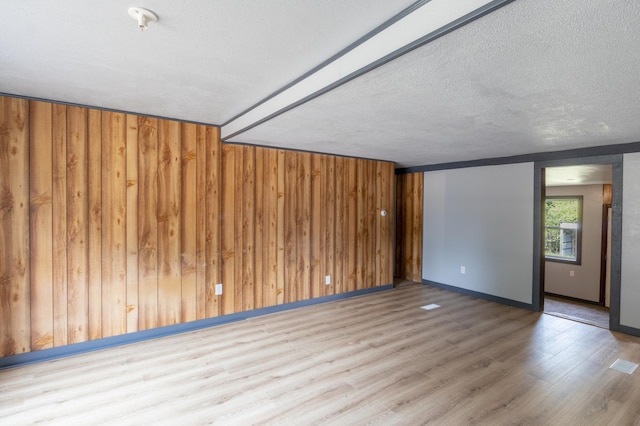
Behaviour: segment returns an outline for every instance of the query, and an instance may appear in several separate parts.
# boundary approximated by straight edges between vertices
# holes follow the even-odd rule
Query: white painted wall
[[[424,178],[423,279],[525,303],[532,303],[533,255],[534,163],[515,164],[426,172]],[[461,275],[460,266],[465,266],[467,272]]]
[[[556,294],[597,302],[599,301],[600,289],[602,211],[603,191],[602,185],[583,185],[579,186],[547,187],[546,192],[547,196],[583,196],[582,260],[580,265],[545,261],[545,291]],[[574,271],[574,276],[570,277],[570,271]]]
[[[621,294],[620,321],[621,325],[632,327],[640,329],[640,153],[624,154],[623,165],[623,191],[622,214],[622,247],[621,270]]]

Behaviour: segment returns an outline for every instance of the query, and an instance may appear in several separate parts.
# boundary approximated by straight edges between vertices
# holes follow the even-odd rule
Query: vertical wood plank
[[[67,331],[69,344],[88,341],[88,232],[87,165],[87,109],[68,106],[67,111],[67,150],[66,154],[67,174],[67,226],[68,238],[67,259],[68,291],[67,310],[68,318]]]
[[[66,122],[66,105],[53,104],[53,206],[53,272],[54,294],[53,304],[54,308],[54,346],[63,346],[68,344],[68,320],[67,311],[68,291],[67,286],[68,282],[67,273],[67,229],[66,206],[67,202],[66,173],[66,141],[67,137]]]
[[[321,296],[324,284],[324,276],[321,282],[321,257],[323,252],[323,248],[321,230],[321,224],[324,220],[325,216],[324,211],[326,210],[322,206],[321,170],[324,156],[317,154],[311,154],[311,170],[310,175],[311,179],[310,204],[310,233],[308,238],[310,250],[310,298],[316,298]]]
[[[278,211],[277,207],[278,203],[278,151],[271,149],[263,149],[264,172],[264,209],[263,213],[264,217],[264,236],[263,243],[264,247],[263,264],[264,275],[263,292],[263,306],[273,306],[277,304],[278,291],[277,286],[278,278],[277,274],[278,266]]]
[[[207,270],[207,239],[208,235],[207,224],[207,214],[209,201],[210,191],[207,180],[207,127],[199,124],[196,128],[196,155],[195,159],[196,179],[195,187],[198,189],[197,198],[197,204],[195,224],[196,232],[195,240],[196,254],[195,264],[196,268],[196,317],[198,320],[207,318],[207,282],[206,278]],[[202,188],[205,188],[204,198],[202,195],[198,196]]]
[[[256,280],[255,265],[255,213],[256,209],[255,200],[256,191],[255,184],[255,147],[249,146],[243,146],[242,187],[242,227],[240,243],[242,248],[242,258],[241,281],[243,303],[241,309],[243,311],[248,311],[254,309]]]
[[[346,278],[346,285],[343,291],[353,291],[357,289],[357,277],[358,257],[360,249],[358,246],[358,214],[357,209],[358,205],[357,178],[358,160],[351,158],[345,159],[346,187],[346,200],[347,205],[346,226],[346,238],[345,253],[347,258],[346,269],[347,267]]]
[[[181,123],[181,209],[180,224],[181,252],[181,273],[182,288],[181,313],[180,322],[187,322],[196,320],[197,316],[196,298],[197,294],[196,257],[196,241],[197,211],[204,207],[204,201],[201,206],[197,199],[196,158],[196,124]]]
[[[280,304],[284,303],[285,297],[285,255],[286,249],[285,226],[285,180],[286,166],[285,164],[286,158],[284,150],[278,150],[277,155],[277,202],[276,211],[277,222],[276,237],[277,251],[276,284],[276,304]]]
[[[407,278],[411,277],[411,274],[413,262],[412,244],[413,221],[414,191],[412,176],[406,176],[404,187],[405,195],[403,199],[404,222],[403,249],[404,256],[403,261],[403,269],[404,273]]]
[[[138,117],[129,113],[126,117],[126,223],[126,251],[127,255],[126,272],[126,313],[127,333],[138,331],[139,327],[139,255],[138,204],[139,190],[138,178],[138,153],[139,139]]]
[[[376,211],[376,168],[376,162],[368,160],[366,163],[366,180],[364,184],[366,200],[365,215],[366,221],[365,244],[364,250],[366,254],[365,261],[364,287],[369,288],[377,286],[376,273],[376,253],[377,217],[379,217],[379,212]]]
[[[181,214],[180,207],[180,160],[181,156],[180,141],[180,123],[167,120],[159,120],[158,142],[159,146],[158,164],[158,269],[159,273],[158,288],[158,325],[162,326],[175,324],[180,322],[181,314],[181,301],[180,220]]]
[[[139,330],[145,330],[158,327],[158,223],[157,214],[158,192],[158,119],[140,117],[138,121],[138,141],[139,145],[138,170],[138,239],[139,261],[138,269],[139,279],[138,299],[139,313]]]
[[[1,98],[0,105],[0,356],[11,355],[31,351],[29,263],[29,127],[28,123],[29,113],[28,101],[11,98]]]
[[[297,279],[299,300],[308,300],[311,296],[311,284],[310,280],[311,266],[310,228],[311,224],[311,214],[310,210],[311,200],[311,153],[299,153],[298,166],[298,182],[295,195],[297,202],[296,206],[298,227],[297,232]]]
[[[413,226],[411,239],[412,243],[412,262],[411,277],[412,281],[421,282],[422,250],[422,228],[423,220],[422,216],[423,204],[423,186],[422,173],[412,173],[413,183],[413,208],[412,206],[413,218],[412,220]]]
[[[324,266],[324,274],[331,276],[331,285],[325,285],[325,295],[331,295],[335,293],[335,282],[336,278],[335,267],[335,246],[336,228],[335,224],[336,210],[336,204],[335,200],[336,194],[336,181],[335,164],[336,158],[333,156],[326,156],[326,161],[324,165],[323,174],[325,185],[325,193],[326,215],[324,226],[325,235],[324,236],[325,245]]]
[[[287,150],[285,157],[285,177],[284,200],[284,224],[285,252],[284,257],[285,267],[284,282],[285,288],[284,303],[289,303],[298,300],[298,277],[296,273],[297,269],[297,230],[298,226],[297,207],[297,199],[296,194],[298,175],[298,157],[296,153]]]
[[[393,163],[386,163],[386,173],[384,174],[383,185],[385,189],[384,200],[385,200],[384,207],[387,212],[387,218],[383,224],[382,228],[383,232],[383,252],[384,266],[383,271],[384,277],[381,284],[393,284],[393,266],[394,258],[393,254],[394,248],[394,237],[395,237],[393,224],[395,223],[396,212],[395,197],[395,167]]]
[[[206,204],[206,263],[207,267],[206,276],[206,292],[207,296],[206,311],[207,318],[223,314],[222,296],[215,296],[215,283],[223,283],[222,234],[223,213],[221,209],[223,175],[222,174],[222,148],[220,138],[220,128],[206,127],[206,189],[207,193]]]
[[[357,251],[356,264],[356,290],[363,289],[365,285],[367,262],[367,230],[366,193],[365,182],[367,178],[367,160],[357,160],[356,194],[356,213],[357,217],[356,221],[357,225],[356,242]]]
[[[102,337],[102,166],[101,162],[102,154],[102,116],[99,110],[88,109],[88,168],[87,179],[88,183],[87,192],[89,221],[88,238],[88,319],[89,339],[94,340]]]
[[[102,225],[102,252],[103,256],[102,271],[102,338],[126,333],[126,156],[126,116],[120,113],[102,112],[103,121],[102,178],[102,204],[103,208]]]
[[[263,308],[263,296],[265,289],[265,273],[263,260],[266,255],[264,244],[265,240],[264,235],[267,224],[265,224],[265,194],[268,190],[267,186],[268,182],[265,175],[264,160],[264,154],[266,149],[258,147],[254,148],[255,156],[255,176],[254,180],[255,196],[255,209],[254,225],[255,229],[254,248],[254,278],[255,282],[254,287],[254,309]]]
[[[53,248],[52,231],[52,103],[31,101],[29,114],[30,134],[30,162],[29,166],[30,176],[30,241],[31,313],[31,349],[35,351],[53,347],[53,296],[52,271],[53,259],[52,252]],[[2,147],[2,152],[8,152]],[[0,102],[6,102],[5,98]]]
[[[236,230],[235,225],[237,220],[236,213],[235,199],[236,183],[235,175],[236,147],[232,145],[224,145],[222,157],[222,179],[224,183],[222,187],[222,275],[223,286],[222,303],[222,314],[226,314],[233,313],[235,308],[235,298],[234,289],[236,264],[237,260],[236,257],[235,236]]]
[[[347,236],[347,230],[346,211],[347,207],[346,198],[345,171],[345,158],[338,156],[335,160],[335,249],[334,282],[333,287],[334,294],[339,294],[344,292],[346,287],[347,269],[345,254],[345,247]]]
[[[235,205],[236,207],[234,221],[234,225],[235,231],[233,244],[235,256],[235,264],[233,286],[228,290],[233,292],[234,298],[233,312],[241,312],[243,309],[243,268],[244,264],[243,235],[244,216],[245,214],[243,202],[243,194],[244,172],[243,168],[244,162],[244,148],[241,146],[235,148],[235,181],[237,186],[235,188]]]

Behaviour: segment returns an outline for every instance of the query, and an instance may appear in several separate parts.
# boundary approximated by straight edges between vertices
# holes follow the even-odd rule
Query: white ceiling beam
[[[475,19],[513,0],[430,0],[389,25],[385,24],[374,31],[370,37],[364,37],[362,42],[354,46],[333,60],[289,86],[262,101],[221,127],[222,140],[234,137],[290,109],[318,96],[403,54]]]

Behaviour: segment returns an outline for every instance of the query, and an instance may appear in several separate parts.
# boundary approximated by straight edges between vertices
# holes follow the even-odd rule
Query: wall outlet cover
[[[215,295],[222,295],[223,291],[223,284],[215,284]]]

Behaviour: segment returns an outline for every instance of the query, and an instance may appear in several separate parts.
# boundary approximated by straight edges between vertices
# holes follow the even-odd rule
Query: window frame
[[[583,213],[583,195],[555,195],[553,196],[545,196],[543,202],[543,216],[542,221],[544,233],[543,234],[543,248],[546,247],[546,232],[547,228],[546,223],[546,200],[576,200],[578,203],[577,222],[576,243],[576,255],[575,260],[544,254],[545,261],[575,265],[581,265],[582,245]]]

